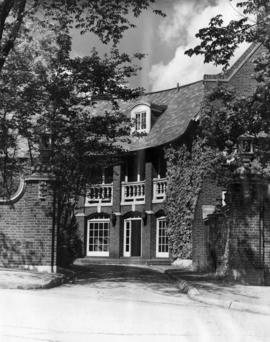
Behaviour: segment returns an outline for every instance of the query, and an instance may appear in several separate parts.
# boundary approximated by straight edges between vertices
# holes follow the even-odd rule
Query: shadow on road
[[[184,280],[199,290],[200,293],[204,294],[221,296],[225,299],[231,299],[237,296],[237,301],[250,301],[255,299],[259,299],[260,296],[254,294],[254,293],[258,294],[259,292],[255,290],[261,287],[255,286],[249,286],[233,282],[226,279],[220,279],[216,278],[213,274],[201,273],[198,272],[170,270],[169,272],[172,278],[180,280]]]
[[[179,291],[174,282],[165,274],[146,268],[118,265],[90,265],[86,266],[72,266],[71,270],[76,273],[76,284],[87,285],[100,289],[109,288],[124,288],[129,287],[133,284],[143,289],[154,291],[165,295],[182,296]]]

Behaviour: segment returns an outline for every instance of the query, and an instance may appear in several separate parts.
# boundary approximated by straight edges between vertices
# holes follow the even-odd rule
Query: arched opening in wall
[[[109,249],[110,223],[110,219],[108,215],[101,214],[91,215],[87,221],[87,253],[86,251],[87,256],[104,257],[109,257]]]

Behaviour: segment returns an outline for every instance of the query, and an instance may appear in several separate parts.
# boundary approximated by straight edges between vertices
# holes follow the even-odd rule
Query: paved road
[[[68,284],[49,290],[24,291],[20,290],[0,290],[0,342],[26,341],[33,342],[41,341],[60,342],[118,341],[177,342],[198,342],[227,341],[232,342],[239,341],[251,342],[270,341],[269,316],[258,315],[226,310],[199,304],[190,300],[184,295],[180,294],[174,284],[165,276],[148,270],[133,268],[104,266],[79,270],[78,281],[74,284]]]

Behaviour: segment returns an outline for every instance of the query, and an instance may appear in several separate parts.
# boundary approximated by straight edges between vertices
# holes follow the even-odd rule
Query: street
[[[0,290],[0,341],[6,342],[25,341],[75,342],[102,341],[175,341],[179,342],[190,341],[194,342],[231,341],[269,341],[269,316],[260,315],[223,309],[198,303],[191,300],[185,295],[179,293],[174,283],[163,274],[138,268],[118,266],[96,266],[80,272],[76,284],[66,284],[54,289],[29,291],[21,290]]]

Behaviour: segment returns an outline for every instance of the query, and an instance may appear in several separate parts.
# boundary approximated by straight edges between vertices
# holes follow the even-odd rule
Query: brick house
[[[90,189],[87,196],[81,200],[77,214],[80,234],[84,247],[83,255],[92,261],[101,258],[109,258],[116,262],[169,262],[168,239],[166,233],[166,217],[163,206],[166,194],[166,164],[164,158],[164,146],[181,138],[191,126],[199,112],[204,93],[203,81],[199,81],[189,85],[147,94],[131,102],[122,104],[122,108],[135,122],[135,130],[140,133],[147,133],[143,137],[137,138],[127,147],[127,151],[119,164],[110,169],[104,170],[100,178],[101,182]],[[107,103],[98,103],[96,110],[102,110]]]
[[[127,145],[127,151],[116,166],[101,170],[95,170],[100,179],[89,190],[86,197],[80,199],[76,214],[79,230],[79,237],[83,245],[82,258],[77,262],[96,262],[155,263],[166,263],[171,262],[166,231],[166,213],[163,208],[166,194],[166,164],[164,160],[163,148],[172,142],[180,143],[189,135],[200,116],[200,110],[205,94],[218,82],[235,87],[236,92],[241,95],[251,94],[255,86],[255,82],[252,78],[253,68],[252,60],[262,52],[260,46],[252,44],[232,67],[223,75],[205,75],[203,80],[179,87],[146,94],[133,101],[119,104],[122,110],[135,121],[135,130],[147,134]],[[0,200],[0,262],[2,266],[21,266],[34,267],[41,270],[54,270],[56,265],[56,235],[52,213],[53,207],[53,200],[51,191],[45,196],[40,196],[40,190],[45,183],[50,183],[50,178],[40,170],[36,170],[33,175],[25,179],[20,191],[12,197],[12,201]],[[204,218],[215,209],[216,197],[221,197],[223,191],[209,181],[205,183],[198,200],[192,234],[192,255],[194,268],[201,270],[209,268],[209,227],[205,225]],[[96,111],[102,113],[109,104],[100,100],[96,105]]]
[[[163,205],[166,194],[166,166],[163,154],[163,148],[172,142],[177,142],[181,144],[186,135],[190,134],[200,115],[201,104],[206,93],[219,82],[234,87],[239,95],[248,95],[254,90],[255,82],[251,76],[253,69],[252,61],[261,51],[261,47],[253,43],[232,67],[225,74],[211,75],[205,75],[203,80],[183,86],[147,94],[132,102],[122,104],[121,108],[131,118],[135,120],[135,129],[139,132],[145,132],[146,136],[139,139],[128,147],[128,151],[119,164],[114,166],[112,170],[104,170],[100,184],[91,188],[87,197],[81,200],[77,213],[80,235],[84,247],[83,257],[79,262],[98,261],[128,262],[157,263],[170,261],[166,231],[166,216]],[[194,268],[202,270],[209,268],[209,235],[204,220],[205,216],[213,211],[217,197],[222,197],[222,190],[210,182],[205,182],[197,204],[192,235]],[[106,103],[98,103],[97,111],[102,110],[106,107]]]

